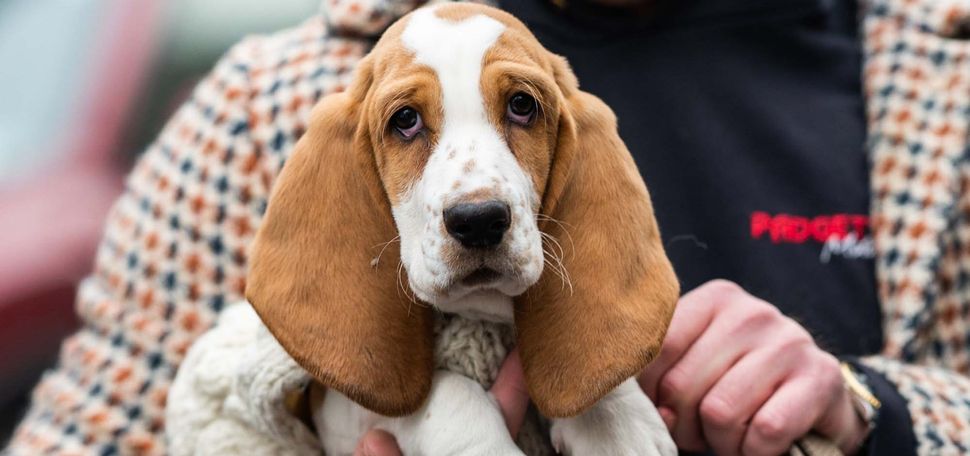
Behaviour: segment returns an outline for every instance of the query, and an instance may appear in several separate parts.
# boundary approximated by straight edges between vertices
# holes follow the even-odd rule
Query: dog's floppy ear
[[[379,177],[360,106],[369,85],[368,66],[364,60],[349,92],[326,96],[314,110],[307,132],[299,141],[276,181],[265,216],[252,247],[246,295],[265,324],[292,357],[324,386],[338,390],[365,407],[382,414],[396,416],[412,412],[421,406],[430,388],[433,366],[432,315],[426,306],[413,305],[406,290],[400,290],[398,272],[399,252],[397,243],[391,242],[396,236],[389,203]]]
[[[548,266],[537,284],[517,300],[515,319],[524,372],[532,399],[542,414],[553,418],[578,415],[625,380],[638,374],[659,352],[679,294],[679,284],[663,248],[647,189],[627,148],[618,135],[615,115],[600,99],[579,90],[566,62],[555,56],[556,77],[564,98],[558,143],[541,208],[540,229],[557,239],[563,250],[562,266],[570,284]]]

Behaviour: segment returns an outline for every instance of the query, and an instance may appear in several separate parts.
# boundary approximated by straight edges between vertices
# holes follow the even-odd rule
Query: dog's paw
[[[551,441],[557,452],[567,455],[612,455],[677,456],[677,449],[665,425],[655,407],[634,381],[627,381],[586,412],[576,417],[554,420],[551,429]]]
[[[645,423],[632,423],[624,427],[627,431],[622,433],[606,432],[599,432],[594,429],[580,425],[572,420],[558,420],[553,426],[551,431],[552,443],[558,453],[566,455],[587,455],[591,454],[612,455],[677,456],[677,450],[666,428],[658,429]]]

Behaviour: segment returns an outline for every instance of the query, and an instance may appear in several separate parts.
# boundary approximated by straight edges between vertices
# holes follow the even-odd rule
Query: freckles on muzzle
[[[446,138],[436,147],[411,195],[411,204],[422,209],[412,223],[402,225],[415,235],[401,237],[416,246],[406,263],[413,288],[436,303],[448,302],[475,291],[490,291],[514,297],[537,280],[543,265],[542,247],[535,219],[538,198],[528,176],[498,136],[473,129],[451,140]],[[406,211],[399,210],[401,221],[408,221]]]

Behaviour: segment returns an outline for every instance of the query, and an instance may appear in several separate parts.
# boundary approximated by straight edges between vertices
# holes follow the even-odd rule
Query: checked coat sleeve
[[[862,359],[862,363],[888,380],[903,398],[911,420],[918,454],[965,454],[970,451],[970,327],[970,150],[967,143],[970,130],[970,40],[966,39],[970,22],[970,0],[871,0],[864,5],[865,61],[864,75],[868,110],[870,158],[872,162],[873,228],[877,252],[876,268],[883,307],[886,347],[881,355]]]
[[[243,298],[248,245],[265,209],[269,188],[288,151],[300,135],[314,102],[326,93],[341,90],[349,81],[353,67],[371,44],[367,39],[332,36],[319,15],[293,29],[269,36],[250,38],[235,46],[198,87],[139,161],[127,180],[126,191],[113,206],[92,274],[81,283],[76,305],[84,327],[63,344],[58,365],[47,373],[32,393],[32,404],[7,449],[10,454],[166,454],[163,432],[166,397],[175,373],[191,344],[214,323],[222,308]]]

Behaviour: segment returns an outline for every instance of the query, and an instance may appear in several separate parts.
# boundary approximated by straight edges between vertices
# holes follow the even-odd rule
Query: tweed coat
[[[313,103],[322,96],[346,88],[355,64],[389,23],[417,6],[419,0],[326,0],[321,14],[296,27],[272,35],[247,38],[231,49],[172,119],[136,165],[110,215],[92,274],[80,284],[76,305],[84,326],[63,343],[59,362],[34,389],[31,406],[7,450],[14,454],[165,454],[164,412],[168,388],[191,343],[211,326],[226,305],[243,297],[248,246],[264,211],[270,187],[290,149],[303,132]],[[861,6],[864,41],[864,83],[869,131],[866,149],[871,161],[872,214],[877,276],[884,317],[885,348],[862,362],[884,375],[905,399],[920,454],[954,454],[970,452],[970,267],[970,147],[970,0],[867,0]]]

